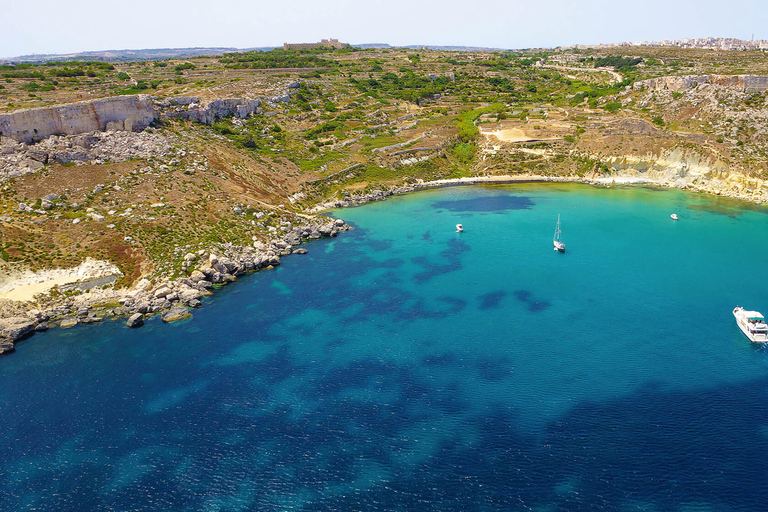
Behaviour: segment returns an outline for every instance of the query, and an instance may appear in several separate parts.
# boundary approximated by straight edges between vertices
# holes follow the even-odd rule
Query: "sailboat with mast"
[[[558,213],[558,218],[554,235],[553,239],[554,251],[565,252],[565,245],[560,239],[561,232],[560,225],[560,216]]]

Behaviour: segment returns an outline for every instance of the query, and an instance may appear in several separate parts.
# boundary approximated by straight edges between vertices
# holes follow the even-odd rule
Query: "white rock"
[[[162,298],[167,296],[171,294],[172,292],[171,288],[167,287],[168,286],[163,285],[154,292],[153,296],[156,298]]]

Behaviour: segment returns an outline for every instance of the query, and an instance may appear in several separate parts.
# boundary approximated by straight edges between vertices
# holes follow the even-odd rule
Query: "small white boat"
[[[674,214],[674,213],[670,215],[671,219],[674,220],[678,220],[678,218],[677,214]]]
[[[554,250],[561,252],[565,252],[565,245],[560,239],[561,230],[560,229],[560,216],[558,213],[558,220],[557,222],[553,240]]]
[[[744,334],[753,342],[764,343],[768,342],[768,327],[762,314],[756,311],[748,311],[741,307],[736,306],[733,311],[734,317],[736,318],[737,324]]]
[[[462,224],[457,224],[456,227],[456,232],[463,232],[464,228],[463,228]]]

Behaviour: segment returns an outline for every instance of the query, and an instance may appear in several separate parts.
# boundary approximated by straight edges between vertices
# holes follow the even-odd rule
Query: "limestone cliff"
[[[768,202],[768,180],[748,175],[731,168],[728,164],[714,157],[708,157],[697,152],[680,148],[676,148],[657,155],[637,156],[633,155],[615,156],[602,159],[612,171],[612,176],[627,177],[660,184],[753,201]]]
[[[0,115],[0,136],[10,137],[20,142],[30,143],[39,141],[53,135],[73,135],[97,131],[141,131],[157,118],[158,114],[149,95],[136,95],[105,98],[50,107],[28,109]]]
[[[177,118],[188,119],[195,122],[209,125],[224,118],[234,116],[240,118],[245,118],[251,115],[260,113],[261,99],[237,98],[218,99],[208,102],[201,102],[199,97],[178,97],[159,103],[164,109],[163,115],[170,118]]]
[[[705,75],[670,76],[654,78],[635,82],[633,86],[635,90],[669,90],[675,92],[683,92],[691,89],[700,84],[708,84],[720,86],[738,90],[739,92],[750,93],[768,90],[768,76],[746,75],[720,75],[709,74]]]

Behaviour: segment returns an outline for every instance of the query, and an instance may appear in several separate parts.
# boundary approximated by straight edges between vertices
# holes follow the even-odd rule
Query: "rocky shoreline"
[[[758,187],[753,187],[747,192],[743,192],[737,187],[722,187],[722,183],[729,183],[735,180],[728,180],[727,173],[715,182],[687,182],[667,177],[656,177],[620,173],[607,175],[596,175],[592,177],[569,176],[519,175],[507,175],[463,178],[429,181],[419,180],[413,184],[392,187],[387,190],[376,190],[366,194],[350,195],[321,203],[308,210],[308,213],[317,214],[330,209],[358,206],[375,201],[383,200],[390,196],[408,193],[424,189],[485,184],[508,184],[533,182],[572,183],[581,183],[595,186],[626,185],[638,185],[643,184],[687,190],[692,192],[710,194],[759,204],[768,202],[768,182],[754,178],[743,177],[745,181],[757,182]]]
[[[257,242],[250,246],[238,246],[226,244],[215,250],[205,250],[189,253],[185,256],[185,270],[193,269],[188,276],[156,283],[143,279],[131,290],[96,290],[62,299],[53,299],[42,309],[31,309],[31,303],[0,303],[0,309],[12,310],[13,317],[0,318],[0,354],[14,350],[14,343],[38,331],[46,330],[55,322],[64,328],[82,324],[97,323],[106,318],[126,318],[126,326],[139,328],[147,315],[160,314],[163,321],[170,322],[191,316],[191,310],[202,305],[201,297],[212,294],[213,285],[223,285],[236,280],[238,276],[259,270],[272,268],[280,264],[282,256],[307,253],[307,249],[299,247],[304,241],[335,236],[351,228],[341,218],[324,221],[315,220],[294,228],[283,236],[267,243]],[[683,189],[757,203],[768,202],[768,188],[759,179],[756,193],[754,186],[747,194],[734,187],[723,187],[721,183],[728,183],[727,176],[719,176],[723,180],[689,183],[676,177],[640,175],[636,173],[619,173],[607,175],[595,175],[591,177],[524,175],[479,177],[417,182],[362,194],[350,195],[321,203],[308,210],[308,214],[318,214],[326,210],[357,206],[389,197],[425,189],[464,185],[524,183],[530,182],[582,183],[598,186],[629,184],[645,184]]]
[[[214,285],[223,285],[236,281],[238,276],[260,270],[273,268],[281,263],[281,257],[293,254],[307,254],[307,249],[299,246],[304,242],[325,237],[334,237],[350,228],[342,219],[317,219],[293,228],[284,235],[267,243],[257,242],[250,246],[239,246],[224,244],[215,250],[204,250],[188,253],[185,257],[186,269],[193,269],[188,276],[156,283],[143,278],[132,290],[95,290],[61,299],[51,298],[42,308],[37,304],[6,301],[0,307],[13,316],[0,319],[0,354],[13,351],[15,343],[37,332],[46,330],[56,324],[63,328],[100,322],[106,318],[125,318],[128,327],[140,327],[147,315],[160,314],[163,321],[170,322],[189,317],[193,308],[202,306],[201,298],[213,293]]]

